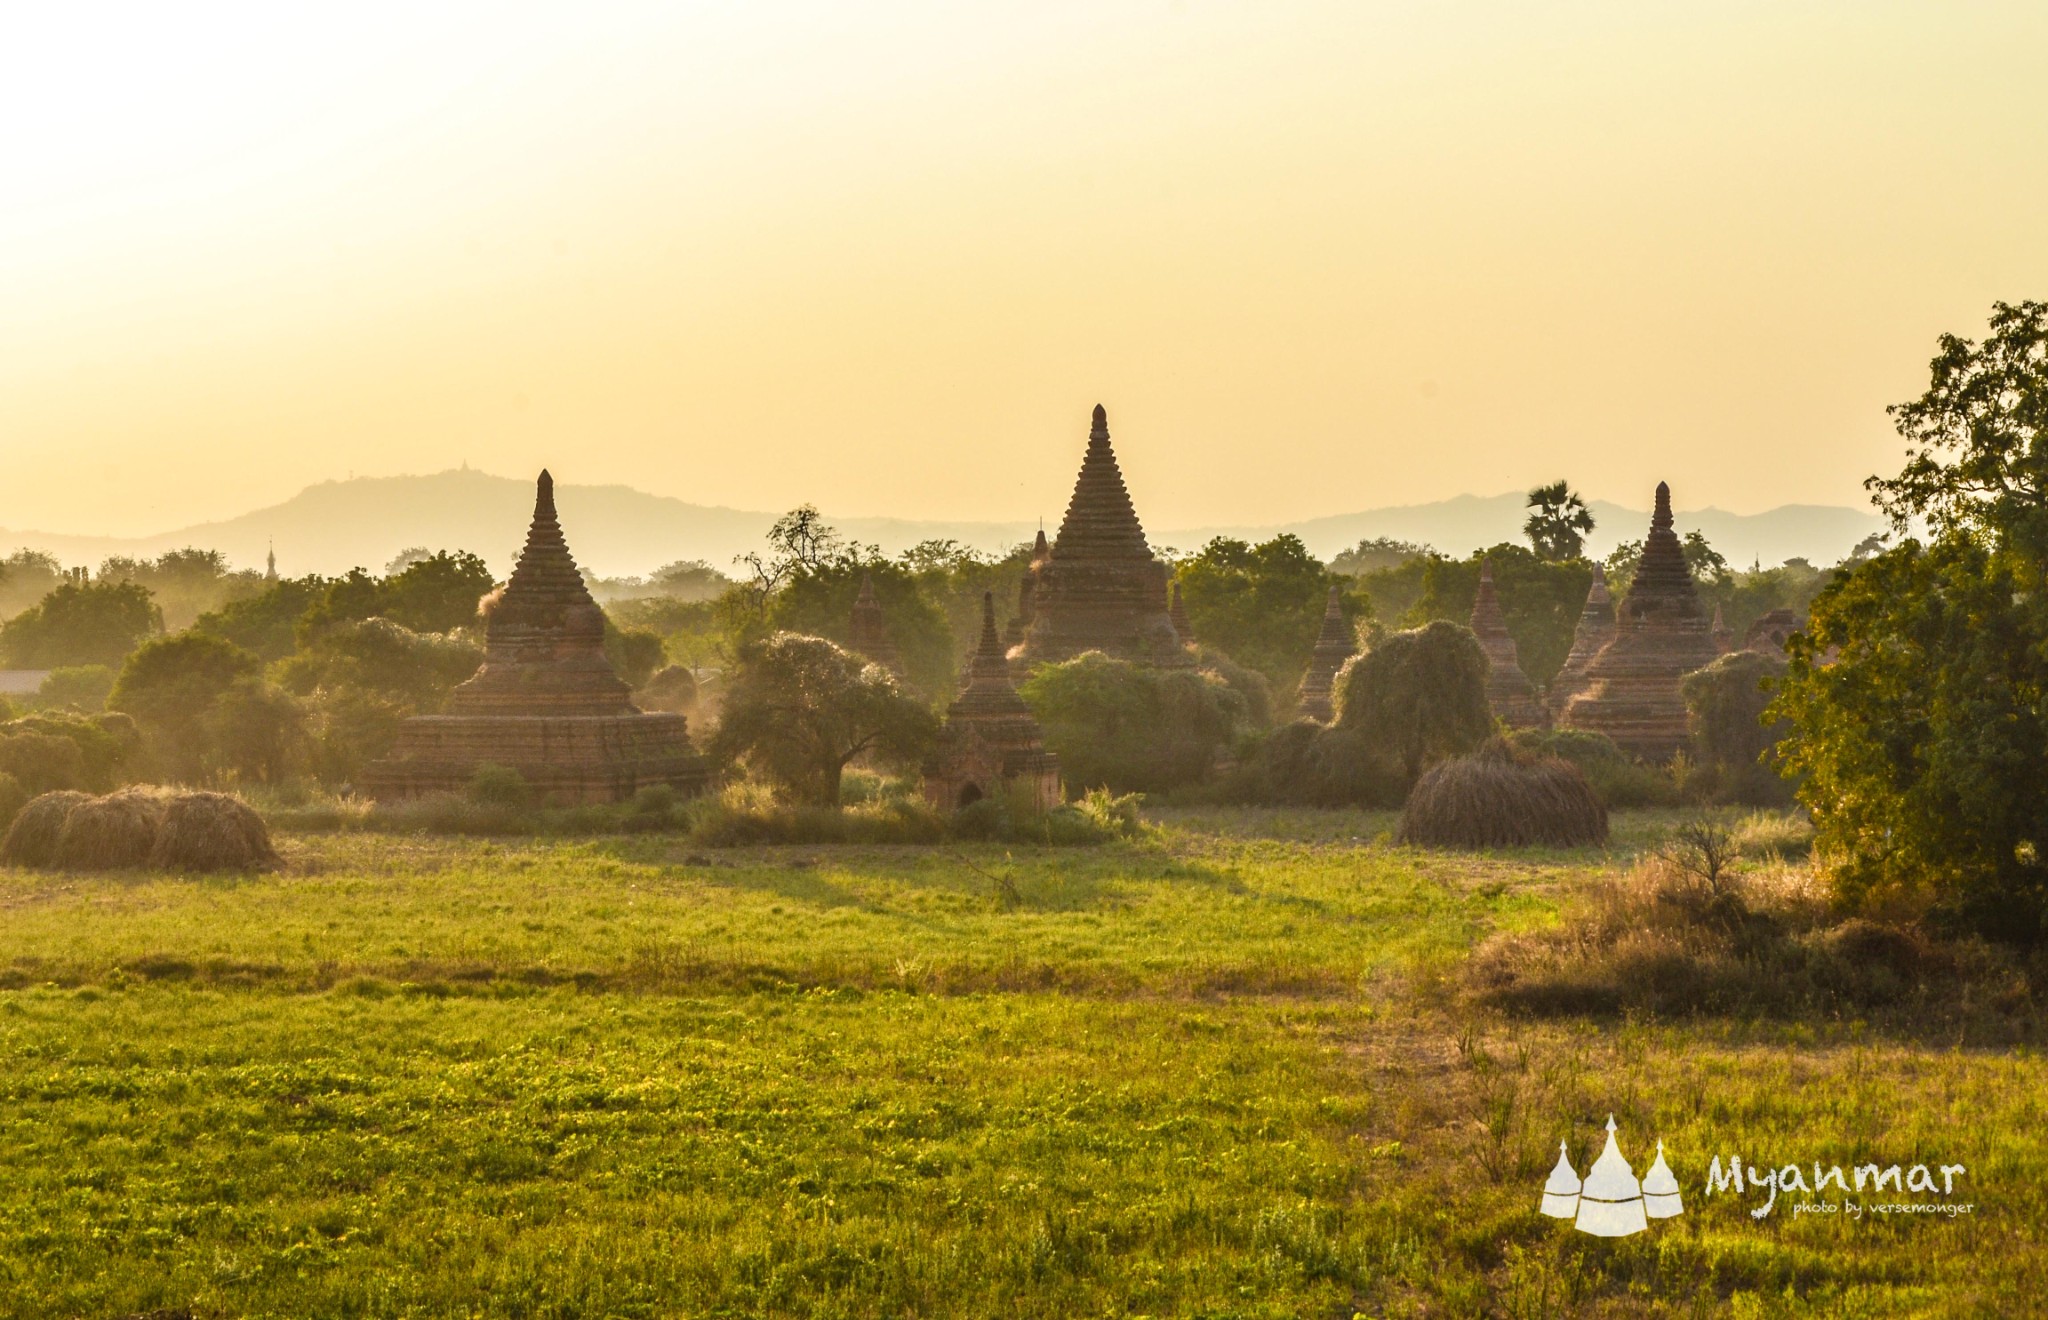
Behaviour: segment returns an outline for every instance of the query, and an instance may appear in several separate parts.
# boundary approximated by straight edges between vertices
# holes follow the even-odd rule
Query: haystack
[[[64,790],[45,793],[34,798],[21,808],[0,844],[0,861],[19,866],[43,867],[52,864],[66,820],[75,808],[92,800],[91,795],[76,791]]]
[[[142,866],[149,858],[168,805],[167,795],[154,787],[134,786],[77,804],[67,815],[57,839],[52,862],[60,867],[85,870],[103,870]]]
[[[1602,842],[1608,837],[1607,811],[1579,770],[1561,759],[1520,754],[1497,738],[1475,754],[1443,762],[1423,775],[1409,795],[1398,829],[1398,841],[1426,846],[1472,849],[1537,845],[1576,846]]]
[[[152,867],[169,870],[198,871],[246,871],[270,868],[279,862],[263,820],[252,808],[233,796],[210,792],[189,792],[176,795],[168,802],[148,860]]]

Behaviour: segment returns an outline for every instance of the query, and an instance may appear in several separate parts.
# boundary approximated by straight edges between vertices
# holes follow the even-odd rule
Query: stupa
[[[1628,1162],[1619,1152],[1615,1137],[1616,1125],[1610,1114],[1605,1148],[1586,1176],[1581,1187],[1575,1225],[1580,1230],[1597,1236],[1620,1237],[1643,1231],[1648,1227],[1642,1187]]]
[[[1604,733],[1626,752],[1652,762],[1664,762],[1687,743],[1687,710],[1679,687],[1684,677],[1717,658],[1709,623],[1674,532],[1668,485],[1659,483],[1650,531],[1635,576],[1617,611],[1615,635],[1585,668],[1583,689],[1566,705],[1561,722],[1567,727]]]
[[[889,634],[887,619],[874,590],[871,574],[864,573],[859,593],[852,610],[848,636],[850,649],[894,673],[900,673],[899,654]]]
[[[1195,637],[1193,627],[1184,605],[1180,583],[1176,580],[1172,583],[1169,610],[1169,618],[1181,643],[1185,646],[1195,645]]]
[[[688,739],[686,718],[677,713],[647,713],[637,709],[603,651],[605,621],[568,551],[556,516],[551,475],[543,470],[538,480],[535,510],[524,547],[507,586],[486,599],[486,655],[477,673],[453,691],[444,713],[405,720],[390,755],[366,768],[361,785],[377,799],[465,789],[480,766],[491,765],[516,769],[543,800],[574,803],[611,801],[628,797],[644,785],[665,784],[693,792],[705,785],[707,770]]]
[[[1033,618],[1009,659],[1023,666],[1059,661],[1096,649],[1117,658],[1166,668],[1194,663],[1171,623],[1166,566],[1153,557],[1112,451],[1104,408],[1095,407],[1087,450],[1067,511],[1045,561],[1028,568]]]
[[[1297,700],[1302,716],[1327,724],[1334,718],[1334,685],[1336,677],[1344,664],[1357,650],[1355,632],[1343,615],[1339,588],[1333,584],[1329,589],[1321,628],[1308,665],[1297,691]]]
[[[1599,651],[1612,639],[1616,626],[1616,615],[1602,565],[1595,563],[1592,569],[1592,584],[1575,629],[1573,642],[1565,662],[1552,682],[1549,693],[1549,705],[1553,716],[1561,715],[1566,705],[1585,685],[1585,671]]]
[[[1717,654],[1725,654],[1734,649],[1734,631],[1726,625],[1721,605],[1716,603],[1710,625],[1709,632]]]
[[[1517,646],[1506,626],[1491,572],[1490,558],[1482,559],[1478,587],[1469,623],[1489,661],[1486,695],[1495,716],[1514,728],[1537,728],[1545,724],[1545,714],[1532,685],[1520,667]]]
[[[981,635],[960,694],[948,709],[938,746],[924,766],[923,790],[926,800],[938,810],[956,810],[1015,786],[1023,788],[1036,810],[1047,810],[1062,801],[1058,758],[1045,748],[1041,728],[1014,687],[995,622],[993,594],[985,592]]]
[[[1003,640],[1006,653],[1021,644],[1025,634],[1035,617],[1034,592],[1039,568],[1050,558],[1050,549],[1042,527],[1037,533],[1035,543],[1025,572],[1019,581],[1017,612],[1004,629]]]

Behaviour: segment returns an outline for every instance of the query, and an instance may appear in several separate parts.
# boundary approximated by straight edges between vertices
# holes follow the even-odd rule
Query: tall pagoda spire
[[[1534,688],[1520,666],[1517,644],[1508,630],[1492,576],[1491,556],[1483,557],[1470,625],[1489,661],[1487,697],[1496,716],[1517,728],[1540,727],[1546,715],[1536,699]]]
[[[851,613],[848,637],[851,650],[896,673],[899,668],[899,656],[889,632],[887,617],[875,592],[871,572],[863,572],[861,586]]]
[[[993,593],[984,593],[980,634],[959,695],[949,707],[938,744],[924,768],[923,791],[929,803],[942,810],[953,810],[992,795],[1000,788],[1018,783],[1027,788],[1038,810],[1057,805],[1061,794],[1057,756],[1045,749],[1040,727],[1012,682],[1004,645],[997,628]]]
[[[1052,558],[1125,558],[1150,561],[1152,555],[1111,446],[1105,410],[1099,403],[1094,409],[1087,450],[1067,511],[1051,548]]]
[[[1321,627],[1307,668],[1298,689],[1298,702],[1303,716],[1326,723],[1334,718],[1334,685],[1336,677],[1344,664],[1357,650],[1354,631],[1343,615],[1341,590],[1334,582],[1328,589]]]

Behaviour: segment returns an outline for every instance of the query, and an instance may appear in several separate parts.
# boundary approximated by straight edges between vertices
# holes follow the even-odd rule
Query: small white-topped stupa
[[[1575,1223],[1579,1230],[1598,1236],[1621,1237],[1644,1231],[1648,1226],[1641,1185],[1628,1162],[1619,1151],[1615,1138],[1616,1124],[1611,1114],[1606,1128],[1608,1136],[1605,1148],[1584,1179]]]
[[[1559,1160],[1546,1181],[1540,1207],[1541,1214],[1562,1219],[1573,1219],[1577,1213],[1582,1183],[1569,1161],[1566,1143],[1561,1140]]]
[[[1669,1218],[1679,1215],[1683,1209],[1678,1181],[1666,1162],[1663,1145],[1660,1139],[1655,1161],[1642,1180],[1642,1190],[1646,1214],[1651,1218]]]

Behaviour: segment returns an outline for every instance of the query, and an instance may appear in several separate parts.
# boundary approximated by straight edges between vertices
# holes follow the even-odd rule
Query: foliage
[[[844,647],[849,644],[852,611],[864,578],[872,581],[903,671],[902,679],[913,691],[939,695],[952,690],[955,642],[946,616],[928,600],[911,570],[885,559],[861,557],[850,553],[797,564],[789,570],[766,608],[766,622],[775,630],[829,638]]]
[[[1356,546],[1341,552],[1331,562],[1330,567],[1333,572],[1355,577],[1399,567],[1411,561],[1427,558],[1435,552],[1430,547],[1383,536],[1361,540]]]
[[[0,619],[9,618],[40,601],[66,579],[66,573],[59,560],[46,552],[23,547],[0,561]]]
[[[226,603],[252,594],[261,586],[261,575],[251,570],[232,571],[220,551],[189,548],[167,551],[152,560],[118,556],[104,560],[96,577],[101,582],[132,581],[148,590],[162,614],[165,627],[174,632],[189,626],[197,617]]]
[[[0,731],[0,770],[16,788],[31,796],[59,790],[77,790],[86,786],[85,756],[76,741],[57,734],[25,729]]]
[[[222,768],[212,726],[217,708],[231,688],[260,680],[261,663],[255,655],[209,634],[189,631],[147,643],[126,662],[107,701],[112,709],[131,715],[143,734],[153,759],[173,779],[186,782],[209,782]]]
[[[44,707],[75,708],[86,713],[96,712],[104,707],[116,677],[115,668],[105,665],[59,667],[49,672],[37,689],[37,704]]]
[[[892,675],[826,639],[781,632],[741,648],[734,674],[725,688],[719,726],[708,749],[716,762],[743,765],[796,802],[834,806],[839,800],[842,773],[854,760],[868,756],[884,764],[913,764],[923,756],[937,732],[938,722],[927,707],[903,693]]]
[[[1788,663],[1779,655],[1740,651],[1721,656],[1707,667],[1685,677],[1681,687],[1690,716],[1692,745],[1706,795],[1718,800],[1759,806],[1790,805],[1793,789],[1774,764],[1776,747],[1790,729],[1781,718],[1767,725],[1762,716]]]
[[[1315,559],[1297,537],[1289,534],[1256,545],[1220,536],[1175,566],[1175,580],[1182,589],[1184,605],[1201,644],[1221,651],[1239,663],[1265,674],[1272,683],[1289,690],[1299,681],[1320,630],[1330,586],[1351,587],[1350,581]],[[1339,599],[1348,621],[1370,613],[1370,602],[1346,589]]]
[[[278,667],[279,680],[287,689],[305,696],[340,689],[354,689],[384,696],[426,712],[438,709],[452,688],[473,675],[483,660],[482,647],[460,637],[415,632],[386,618],[368,618],[341,624],[318,635],[310,645]]]
[[[321,598],[306,612],[296,633],[302,645],[330,627],[379,616],[416,633],[440,633],[476,625],[480,600],[495,588],[489,569],[479,557],[466,551],[442,551],[409,562],[395,575],[376,579],[359,568],[327,584]]]
[[[1249,733],[1247,702],[1219,677],[1201,671],[1145,667],[1091,651],[1062,663],[1040,666],[1018,689],[1042,726],[1047,747],[1059,756],[1065,782],[1073,788],[1107,788],[1117,793],[1162,792],[1199,782],[1209,775],[1220,755],[1237,750]]]
[[[131,582],[66,582],[55,588],[38,603],[0,626],[0,661],[11,667],[41,669],[88,665],[118,665],[145,639],[162,631],[163,619],[146,588]]]
[[[1468,627],[1440,620],[1414,630],[1384,635],[1340,671],[1334,690],[1337,728],[1359,735],[1390,757],[1410,784],[1435,761],[1476,749],[1493,732],[1494,722],[1485,694],[1487,659]]]
[[[1523,527],[1536,557],[1546,562],[1557,564],[1581,559],[1585,535],[1595,530],[1595,521],[1580,495],[1563,479],[1534,489],[1528,493],[1526,505],[1531,511]]]
[[[306,702],[261,677],[253,676],[236,681],[218,696],[207,716],[203,730],[211,763],[215,771],[243,784],[276,784],[292,778],[307,761],[311,752],[311,711]]]
[[[33,781],[45,791],[58,788],[86,789],[101,793],[114,787],[141,748],[141,737],[132,719],[122,713],[108,712],[92,715],[45,711],[0,724],[0,741],[26,735],[59,740],[75,748],[76,756],[44,743],[25,744],[23,755],[32,755],[26,748],[33,747],[32,762],[17,762],[11,767],[25,785]],[[0,768],[10,768],[4,758],[0,758]]]
[[[1518,748],[1539,755],[1557,757],[1576,766],[1608,808],[1665,807],[1677,805],[1681,796],[1676,782],[1666,767],[1649,765],[1628,756],[1605,734],[1584,730],[1556,729],[1525,729],[1513,731],[1508,738]]]
[[[4,832],[11,824],[20,810],[30,799],[32,795],[14,776],[4,770],[0,770],[0,837],[4,837]]]
[[[665,662],[667,657],[663,640],[659,634],[649,630],[621,629],[606,617],[604,633],[604,651],[616,674],[631,687],[641,687]]]
[[[283,659],[295,650],[299,622],[325,598],[331,584],[325,578],[310,576],[268,582],[259,591],[227,602],[197,618],[193,628],[241,646],[267,662]]]
[[[670,665],[653,674],[634,694],[635,702],[644,710],[687,714],[695,710],[699,699],[699,685],[690,670],[680,665]]]
[[[1996,305],[1989,337],[1980,343],[1943,335],[1925,396],[1890,410],[1910,452],[1900,476],[1867,483],[1899,533],[1925,518],[1935,534],[1926,546],[1911,538],[1837,575],[1818,596],[1772,712],[1795,726],[1784,747],[1788,764],[1808,776],[1799,793],[1815,817],[1816,840],[1841,895],[1855,902],[1924,904],[1943,922],[2027,945],[2048,938],[2048,755],[2048,601],[2040,587],[2048,568],[2048,304]]]
[[[1517,646],[1519,662],[1526,676],[1540,689],[1551,682],[1567,657],[1591,582],[1591,566],[1584,561],[1548,562],[1522,546],[1502,544],[1462,560],[1435,557],[1423,567],[1421,596],[1405,617],[1411,627],[1436,618],[1462,624],[1470,620],[1482,563],[1489,560],[1506,625]]]

